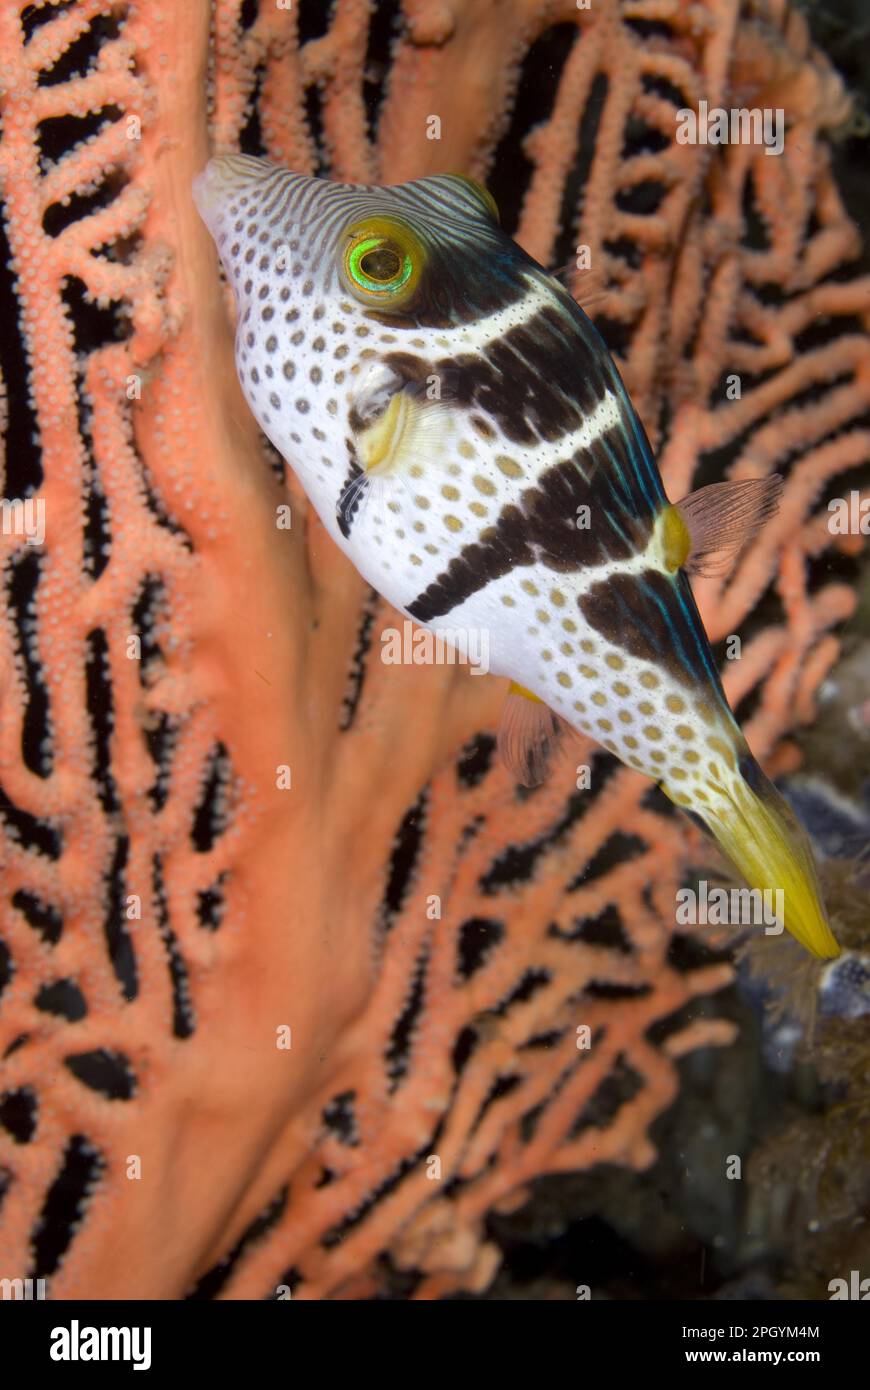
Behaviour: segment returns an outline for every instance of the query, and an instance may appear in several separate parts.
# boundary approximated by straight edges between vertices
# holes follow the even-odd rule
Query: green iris
[[[352,249],[347,261],[348,269],[353,280],[362,289],[375,293],[396,293],[407,283],[413,273],[413,264],[411,256],[394,243],[380,236],[362,238]]]

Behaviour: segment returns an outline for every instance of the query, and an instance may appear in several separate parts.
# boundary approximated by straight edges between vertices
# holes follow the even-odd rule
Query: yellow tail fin
[[[740,776],[718,795],[714,804],[696,808],[726,857],[750,888],[782,893],[783,925],[813,956],[832,960],[841,953],[823,908],[814,862],[806,834],[783,798],[748,752],[739,761]]]

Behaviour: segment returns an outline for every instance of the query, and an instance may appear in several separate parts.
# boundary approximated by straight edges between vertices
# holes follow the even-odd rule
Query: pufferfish
[[[713,484],[674,506],[666,495],[651,448],[612,359],[592,322],[563,287],[501,230],[494,201],[482,186],[462,175],[438,175],[391,187],[344,185],[289,172],[259,158],[228,156],[212,159],[193,185],[196,204],[217,246],[237,305],[236,364],[243,392],[259,425],[295,472],[331,537],[372,587],[409,618],[450,639],[459,631],[488,633],[491,671],[512,680],[498,746],[519,781],[532,784],[544,774],[550,742],[564,724],[593,737],[625,763],[652,778],[711,835],[751,889],[782,893],[784,926],[811,952],[826,959],[840,954],[822,907],[809,845],[785,802],[755,761],[727,702],[687,576],[740,549],[776,507],[779,479]]]

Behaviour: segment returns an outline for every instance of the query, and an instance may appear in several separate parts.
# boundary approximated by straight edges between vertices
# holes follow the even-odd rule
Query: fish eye
[[[387,285],[400,278],[400,274],[405,268],[405,260],[398,248],[385,242],[381,242],[368,249],[364,246],[357,249],[350,263],[356,265],[361,276],[379,284]]]
[[[363,301],[402,302],[411,294],[418,280],[422,261],[422,251],[413,233],[396,219],[374,218],[349,228],[342,263],[344,279],[355,296]]]

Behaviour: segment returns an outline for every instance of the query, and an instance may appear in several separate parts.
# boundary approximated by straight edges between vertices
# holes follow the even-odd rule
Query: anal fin
[[[504,707],[497,739],[498,752],[509,773],[521,785],[532,788],[546,779],[552,757],[558,745],[563,729],[562,721],[538,697],[512,681]]]

